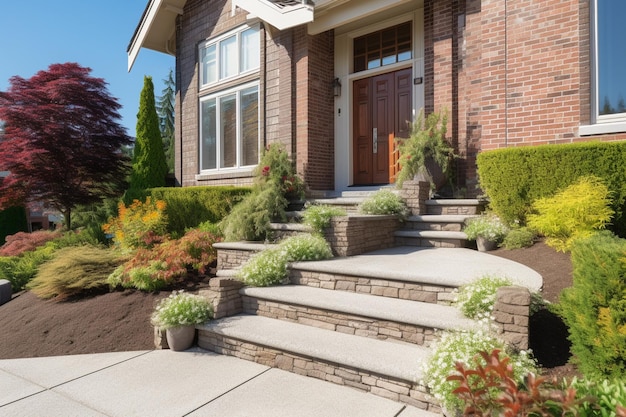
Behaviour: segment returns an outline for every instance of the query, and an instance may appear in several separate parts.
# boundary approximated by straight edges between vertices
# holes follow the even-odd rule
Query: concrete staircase
[[[290,285],[264,288],[245,287],[238,290],[242,300],[242,313],[200,326],[198,344],[202,348],[347,386],[407,404],[419,410],[419,415],[430,416],[441,411],[421,382],[423,364],[428,354],[428,346],[436,338],[436,329],[468,328],[475,325],[473,321],[463,318],[456,308],[450,306],[455,290],[461,283],[454,277],[434,276],[407,265],[399,273],[366,256],[360,266],[364,268],[347,267],[333,261],[296,263],[290,266]],[[395,234],[399,252],[412,253],[422,247],[465,247],[466,236],[460,229],[467,218],[481,211],[480,204],[474,200],[449,201],[433,200],[427,202],[428,214],[410,217]],[[218,276],[229,277],[253,254],[272,245],[251,243],[216,243],[218,250]],[[314,204],[330,204],[342,207],[349,213],[356,213],[358,204],[369,195],[365,193],[347,193],[337,198],[313,200]],[[309,231],[306,227],[296,222],[285,224],[272,224],[276,238]]]

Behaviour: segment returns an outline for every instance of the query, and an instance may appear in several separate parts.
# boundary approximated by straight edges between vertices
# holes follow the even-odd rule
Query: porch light
[[[335,97],[337,97],[341,96],[341,85],[340,80],[339,78],[335,78],[332,83],[333,92]]]

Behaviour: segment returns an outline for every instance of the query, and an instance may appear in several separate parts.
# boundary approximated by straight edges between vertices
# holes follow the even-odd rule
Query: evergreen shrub
[[[14,234],[18,232],[28,232],[28,225],[25,207],[19,206],[14,206],[0,211],[0,245],[4,244],[6,236]]]
[[[165,201],[166,205],[165,212],[168,218],[167,231],[174,237],[181,236],[187,230],[195,227],[204,222],[218,223],[231,212],[234,206],[245,198],[252,190],[248,187],[216,186],[202,186],[198,187],[154,188],[150,190],[151,199]]]
[[[619,238],[607,231],[596,233],[589,238],[578,240],[572,246],[571,256],[573,267],[573,286],[564,290],[561,295],[558,310],[569,329],[572,352],[581,372],[586,376],[603,378],[607,377],[626,378],[626,240]]]
[[[551,197],[559,191],[576,182],[580,177],[592,175],[601,178],[611,192],[612,200],[612,208],[616,214],[612,228],[621,236],[626,236],[626,219],[625,215],[626,189],[626,142],[589,142],[583,143],[560,145],[548,145],[529,147],[514,147],[483,152],[478,155],[477,162],[481,188],[490,200],[490,207],[508,223],[512,223],[517,220],[524,224],[533,202],[541,197]]]
[[[533,209],[536,213],[528,214],[528,225],[546,237],[546,244],[561,252],[568,251],[575,240],[589,236],[597,230],[604,229],[613,216],[613,211],[610,207],[611,201],[608,188],[603,184],[602,180],[595,176],[583,177],[577,182],[569,186],[552,197],[537,199],[533,204]]]

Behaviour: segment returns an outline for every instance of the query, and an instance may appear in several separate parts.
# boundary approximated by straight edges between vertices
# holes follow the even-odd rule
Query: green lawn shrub
[[[28,282],[32,280],[36,275],[40,266],[44,263],[52,258],[55,250],[54,246],[44,245],[32,251],[25,252],[19,256],[4,257],[0,257],[0,279],[6,279],[11,283],[12,291],[15,292],[23,290]]]
[[[107,223],[102,226],[104,232],[111,235],[114,243],[123,251],[130,251],[140,248],[148,248],[159,242],[166,233],[167,221],[167,216],[165,212],[166,204],[163,200],[153,200],[148,196],[145,201],[135,200],[128,206],[121,201],[118,206],[118,213],[117,217],[111,218]]]
[[[520,227],[516,228],[512,228],[503,239],[501,246],[509,250],[515,249],[519,249],[532,246],[537,236],[535,232],[531,229],[527,227]]]
[[[589,238],[576,241],[572,247],[571,256],[573,267],[573,286],[564,290],[561,295],[558,310],[569,329],[572,352],[581,372],[586,376],[598,378],[626,378],[626,240],[619,238],[607,231],[596,233]]]
[[[107,286],[107,278],[120,263],[119,257],[112,250],[100,247],[85,245],[59,249],[51,260],[41,265],[37,274],[26,286],[39,297],[44,299],[53,298],[60,300],[88,291],[101,289]]]
[[[550,197],[577,181],[580,177],[592,175],[602,178],[612,194],[612,208],[616,214],[612,228],[621,236],[626,236],[626,219],[625,215],[626,189],[626,142],[589,142],[576,144],[556,145],[546,145],[530,147],[514,147],[483,152],[478,155],[477,162],[481,188],[490,200],[490,207],[508,223],[518,220],[524,224],[532,204],[536,200],[543,197]]]
[[[571,385],[576,391],[576,396],[579,400],[577,407],[581,416],[596,417],[617,417],[621,408],[621,416],[626,415],[626,381],[614,379],[612,380],[593,380],[587,379],[575,379]]]
[[[197,187],[154,188],[149,191],[153,199],[165,201],[166,205],[165,212],[168,218],[167,231],[174,237],[180,237],[188,230],[197,226],[203,222],[219,223],[232,209],[238,203],[244,199],[252,190],[248,187],[215,186]]]
[[[559,251],[565,252],[569,250],[573,242],[578,239],[588,237],[597,230],[604,229],[611,219],[614,213],[610,206],[611,202],[608,189],[597,176],[582,177],[576,182],[554,196],[537,199],[532,206],[535,213],[528,214],[528,226],[547,237],[546,244]]]
[[[18,232],[24,232],[28,231],[28,226],[26,210],[23,206],[14,206],[0,211],[0,245],[4,245],[6,236],[14,234]]]

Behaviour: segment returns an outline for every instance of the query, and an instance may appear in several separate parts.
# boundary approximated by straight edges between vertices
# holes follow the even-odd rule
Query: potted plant
[[[195,325],[204,323],[213,317],[213,305],[204,297],[188,293],[182,291],[173,291],[168,297],[161,300],[155,309],[151,317],[151,323],[160,330],[165,330],[168,346],[175,351],[187,350],[193,343],[195,336]]]
[[[446,139],[447,123],[447,111],[434,112],[425,117],[423,111],[419,113],[418,118],[412,126],[410,137],[405,139],[398,139],[400,156],[399,162],[401,167],[396,180],[397,186],[401,188],[404,181],[415,179],[430,182],[431,188],[435,191],[443,186],[447,181],[450,162],[454,156],[453,149]]]
[[[501,221],[499,217],[491,213],[487,213],[470,219],[466,221],[466,226],[463,230],[469,240],[476,240],[478,249],[480,251],[487,251],[495,249],[500,241],[505,237],[509,230],[507,226]]]

